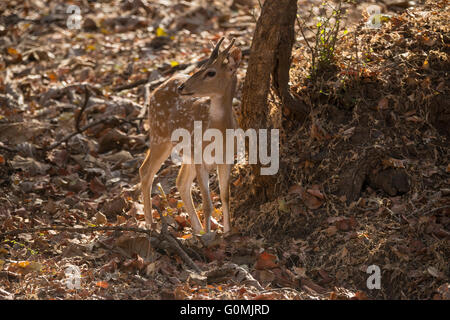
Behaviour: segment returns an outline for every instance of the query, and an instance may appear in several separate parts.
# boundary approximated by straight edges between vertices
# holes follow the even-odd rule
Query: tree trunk
[[[265,0],[261,14],[257,22],[251,48],[248,67],[243,89],[241,125],[245,131],[250,128],[257,129],[269,129],[274,127],[269,118],[269,108],[267,99],[272,77],[274,90],[280,98],[283,105],[304,120],[306,113],[306,108],[291,95],[288,85],[291,53],[295,37],[294,28],[297,9],[297,0]],[[263,201],[270,200],[275,197],[274,191],[276,176],[260,176],[260,164],[252,165],[252,182],[253,194],[261,196]]]

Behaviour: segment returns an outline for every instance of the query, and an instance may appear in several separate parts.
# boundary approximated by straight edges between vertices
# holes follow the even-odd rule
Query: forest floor
[[[231,190],[235,233],[224,239],[220,237],[221,215],[216,178],[211,176],[212,199],[216,207],[213,228],[219,232],[218,241],[205,247],[200,237],[194,234],[174,184],[178,168],[168,159],[155,180],[166,191],[169,231],[204,273],[196,274],[165,239],[157,235],[161,224],[151,233],[118,230],[145,226],[138,170],[144,158],[148,142],[143,83],[150,82],[153,88],[176,72],[192,72],[195,62],[207,58],[213,44],[221,37],[234,38],[245,54],[239,74],[240,83],[234,105],[239,119],[242,88],[251,40],[260,8],[257,1],[244,0],[228,1],[70,1],[81,9],[80,28],[69,29],[80,20],[66,14],[68,5],[60,1],[12,1],[0,3],[0,299],[450,299],[450,251],[449,70],[450,17],[445,1],[430,1],[412,6],[406,1],[386,1],[378,3],[384,11],[380,28],[370,29],[362,12],[371,3],[344,4],[348,16],[337,44],[333,64],[318,77],[310,78],[311,56],[306,43],[313,35],[298,32],[292,60],[291,88],[311,110],[310,117],[301,124],[270,95],[275,124],[281,129],[280,166],[276,188],[278,196],[268,203],[256,203],[250,191],[248,166],[234,166]],[[367,285],[373,264],[381,271],[381,289],[369,289]],[[303,14],[322,1],[299,1],[299,16]],[[199,189],[193,188],[194,199],[201,214]],[[313,29],[318,21],[305,18]],[[154,188],[155,200],[161,199]]]

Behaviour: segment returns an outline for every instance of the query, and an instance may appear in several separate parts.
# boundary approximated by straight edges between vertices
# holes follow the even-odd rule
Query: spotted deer
[[[203,130],[211,128],[220,130],[224,138],[227,130],[237,128],[232,108],[232,102],[236,87],[237,79],[236,72],[242,57],[241,50],[233,45],[235,40],[233,39],[227,48],[220,52],[220,46],[225,38],[221,38],[213,50],[207,62],[196,71],[192,76],[182,75],[176,75],[166,81],[153,91],[149,104],[150,146],[147,155],[140,169],[141,186],[144,202],[145,221],[148,227],[153,223],[151,192],[154,177],[163,163],[170,155],[175,143],[171,141],[172,131],[181,128],[193,133],[194,121],[202,121]],[[205,223],[205,230],[208,234],[211,229],[211,215],[214,207],[211,201],[209,185],[209,171],[217,169],[222,207],[225,234],[230,231],[230,205],[229,196],[231,164],[204,163],[196,164],[191,160],[191,164],[183,163],[179,171],[176,181],[176,185],[189,216],[194,233],[200,233],[203,228],[194,206],[191,191],[192,184],[196,176],[201,193]]]

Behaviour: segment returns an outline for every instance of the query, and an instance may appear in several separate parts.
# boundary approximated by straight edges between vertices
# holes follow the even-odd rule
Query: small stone
[[[103,225],[107,223],[107,219],[105,215],[103,213],[99,212],[97,212],[95,216],[95,220],[97,225]]]
[[[196,285],[202,286],[206,286],[207,282],[207,277],[196,273],[194,273],[193,272],[189,274],[188,281],[191,285],[195,284]]]

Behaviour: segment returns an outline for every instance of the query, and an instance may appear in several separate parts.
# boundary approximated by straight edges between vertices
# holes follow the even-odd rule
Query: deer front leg
[[[191,190],[192,184],[196,174],[195,166],[192,164],[183,164],[181,167],[177,177],[176,184],[177,188],[179,192],[184,205],[189,215],[191,223],[194,233],[200,233],[203,229],[202,225],[199,219],[194,206],[192,198]]]
[[[203,211],[205,219],[205,225],[206,233],[211,233],[211,217],[213,206],[210,195],[209,184],[209,173],[206,169],[204,165],[195,165],[196,173],[199,186],[201,192],[202,198]]]
[[[217,167],[218,178],[219,180],[220,196],[222,204],[223,221],[224,227],[224,234],[229,233],[231,229],[230,218],[230,201],[229,197],[230,191],[230,183],[231,165],[227,164],[219,164]]]
[[[153,145],[147,153],[147,155],[144,161],[139,170],[141,182],[141,190],[143,197],[144,203],[144,207],[145,219],[147,227],[150,228],[153,222],[152,212],[151,191],[155,174],[157,173],[160,168],[162,164],[168,157],[172,149],[172,145],[170,142],[157,145]]]

